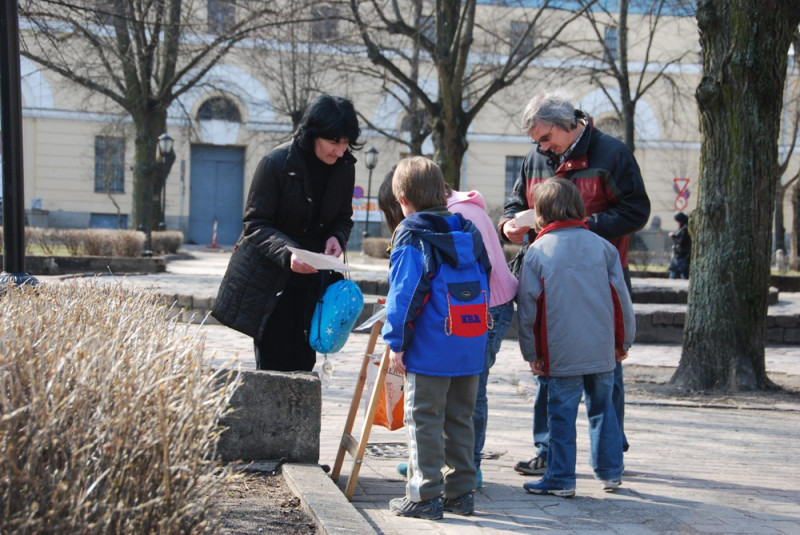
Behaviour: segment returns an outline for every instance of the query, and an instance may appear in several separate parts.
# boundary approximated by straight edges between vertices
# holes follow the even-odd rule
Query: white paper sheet
[[[333,270],[340,271],[349,271],[350,267],[339,259],[331,255],[327,255],[320,253],[315,253],[310,251],[292,247],[286,247],[301,260],[307,264],[317,269]]]
[[[523,211],[516,214],[514,218],[515,224],[518,227],[533,227],[535,220],[535,209],[529,209]]]

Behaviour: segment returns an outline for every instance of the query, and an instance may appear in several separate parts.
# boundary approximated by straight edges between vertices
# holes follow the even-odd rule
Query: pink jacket
[[[490,307],[497,306],[511,301],[516,295],[518,282],[509,269],[503,251],[496,227],[486,212],[484,199],[478,191],[473,190],[468,192],[453,191],[447,199],[447,208],[450,212],[459,213],[474,224],[480,232],[492,266],[489,284],[490,294]]]

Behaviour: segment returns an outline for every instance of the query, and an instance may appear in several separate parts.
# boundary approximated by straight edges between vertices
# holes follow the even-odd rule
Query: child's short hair
[[[572,219],[583,220],[585,216],[585,205],[579,190],[572,182],[565,178],[550,178],[536,186],[534,190],[534,202],[536,218],[534,227],[537,232],[552,222]]]
[[[398,164],[392,179],[392,191],[397,199],[403,198],[407,200],[415,210],[422,210],[437,206],[446,206],[446,201],[444,176],[439,166],[430,159],[419,156],[403,158]]]

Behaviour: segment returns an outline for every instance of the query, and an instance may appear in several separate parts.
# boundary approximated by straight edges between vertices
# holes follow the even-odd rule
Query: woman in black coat
[[[287,371],[312,371],[316,361],[316,352],[309,346],[308,338],[311,316],[322,289],[321,275],[286,248],[293,247],[339,257],[346,245],[352,228],[352,199],[355,177],[355,159],[351,152],[362,147],[357,117],[351,100],[323,94],[310,105],[291,141],[274,148],[259,162],[248,194],[243,221],[243,230],[221,285],[212,313],[221,323],[253,337],[257,369]]]

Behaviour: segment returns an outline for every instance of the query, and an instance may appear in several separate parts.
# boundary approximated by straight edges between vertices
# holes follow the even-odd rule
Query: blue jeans
[[[474,446],[474,461],[476,468],[480,468],[483,448],[485,443],[486,429],[488,417],[488,408],[487,389],[489,370],[494,364],[502,341],[512,321],[514,309],[512,300],[507,303],[490,308],[489,312],[493,321],[493,327],[488,333],[483,371],[479,377],[479,381],[475,407],[472,417],[475,435]]]
[[[542,480],[549,486],[556,488],[576,488],[576,420],[581,397],[585,392],[585,402],[589,425],[589,432],[591,447],[590,463],[597,479],[608,480],[620,478],[622,473],[622,441],[612,403],[612,394],[614,382],[614,372],[565,377],[550,377],[548,381],[548,415],[550,435],[546,472]]]
[[[548,419],[548,376],[537,376],[538,388],[535,396],[533,414],[533,438],[537,456],[547,457],[550,438]],[[624,430],[624,414],[625,410],[624,381],[622,364],[617,362],[614,372],[614,380],[612,398],[612,402],[622,439],[623,452],[628,451],[629,445]]]

